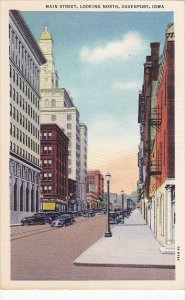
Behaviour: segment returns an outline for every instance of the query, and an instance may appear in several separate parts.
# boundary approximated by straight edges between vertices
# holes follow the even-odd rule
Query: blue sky
[[[143,65],[146,55],[150,55],[150,42],[160,42],[162,52],[166,29],[169,23],[173,22],[173,12],[167,12],[106,12],[23,12],[24,17],[33,34],[37,40],[44,29],[44,25],[48,24],[48,30],[53,35],[55,64],[60,79],[59,86],[64,87],[69,91],[80,113],[80,119],[87,124],[89,133],[89,156],[88,165],[90,169],[97,168],[104,172],[109,171],[112,175],[112,192],[119,192],[125,185],[125,192],[131,192],[136,189],[136,183],[138,175],[137,162],[137,150],[139,139],[139,126],[137,122],[138,106],[138,93],[141,88],[143,79]]]

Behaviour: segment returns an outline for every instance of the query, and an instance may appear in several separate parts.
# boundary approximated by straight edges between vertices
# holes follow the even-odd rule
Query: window
[[[67,129],[71,129],[72,128],[71,123],[67,123]]]
[[[47,153],[48,147],[46,146],[44,146],[43,153]]]
[[[51,121],[56,121],[56,115],[51,115]]]
[[[43,180],[47,180],[47,173],[44,173],[43,176]]]
[[[49,100],[47,98],[45,101],[45,107],[49,107]]]
[[[52,147],[50,145],[48,148],[48,154],[51,154],[52,150]]]
[[[71,120],[72,118],[70,114],[67,115],[67,120]]]
[[[12,97],[12,87],[10,83],[10,97]]]
[[[12,78],[12,68],[10,64],[9,69],[10,73],[9,74],[10,78]]]
[[[51,139],[52,135],[51,133],[48,133],[48,139]]]
[[[51,103],[51,107],[56,107],[56,103],[55,99],[52,99]]]

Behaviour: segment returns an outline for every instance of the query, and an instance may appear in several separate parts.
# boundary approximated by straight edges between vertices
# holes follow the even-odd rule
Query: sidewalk
[[[75,259],[74,264],[77,265],[112,266],[141,267],[175,268],[175,254],[161,254],[159,248],[160,246],[150,229],[143,218],[139,210],[135,209],[129,218],[125,218],[125,224],[121,225],[116,225],[111,229],[112,233],[112,237],[103,237],[94,244],[78,257]]]

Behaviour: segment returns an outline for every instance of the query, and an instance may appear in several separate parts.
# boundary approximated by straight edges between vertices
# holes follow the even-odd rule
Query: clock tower
[[[42,66],[40,77],[40,87],[41,89],[45,89],[58,88],[58,75],[56,70],[55,69],[54,59],[53,54],[53,40],[52,36],[48,31],[48,27],[49,26],[45,25],[45,30],[41,33],[39,43],[41,49],[45,57],[47,62],[46,64]]]

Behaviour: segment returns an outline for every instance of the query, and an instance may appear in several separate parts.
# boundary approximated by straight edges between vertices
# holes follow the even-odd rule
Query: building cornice
[[[12,156],[16,158],[21,161],[22,161],[26,164],[27,164],[36,169],[40,171],[42,170],[42,168],[34,164],[22,157],[18,155],[12,151],[10,149],[10,156]]]
[[[33,35],[23,18],[19,10],[11,10],[10,9],[9,14],[11,18],[12,19],[21,35],[27,43],[30,49],[34,55],[39,65],[45,64],[46,63],[46,59],[37,43]]]

